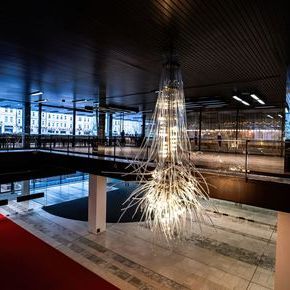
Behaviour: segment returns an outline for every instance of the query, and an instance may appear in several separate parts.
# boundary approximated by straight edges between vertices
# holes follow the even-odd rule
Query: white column
[[[93,233],[98,233],[102,232],[106,230],[106,206],[107,200],[106,202],[107,197],[106,186],[106,177],[99,176],[90,174],[89,179],[89,187],[88,210],[88,221],[89,231]]]
[[[275,277],[275,290],[290,290],[290,213],[278,212],[277,232],[276,251],[276,256]]]
[[[30,182],[29,180],[26,180],[22,181],[22,186],[21,195],[29,195],[30,193]]]

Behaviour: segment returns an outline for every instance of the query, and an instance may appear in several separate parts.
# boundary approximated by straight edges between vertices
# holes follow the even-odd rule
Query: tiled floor
[[[86,267],[122,289],[253,289],[273,289],[273,284],[275,257],[276,224],[277,220],[276,212],[219,201],[215,202],[220,212],[220,214],[210,212],[215,226],[204,225],[202,236],[198,233],[192,235],[185,241],[170,247],[165,243],[159,240],[154,241],[151,232],[145,227],[136,223],[108,224],[106,232],[96,235],[88,233],[86,222],[75,221],[53,216],[42,210],[41,204],[33,201],[20,203],[11,201],[9,205],[0,208],[0,213],[9,215],[12,220],[66,254]],[[77,194],[87,194],[87,184],[73,184]],[[60,195],[57,199],[62,199]]]

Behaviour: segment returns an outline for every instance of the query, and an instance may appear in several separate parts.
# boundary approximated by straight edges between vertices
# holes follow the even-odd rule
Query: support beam
[[[38,147],[41,147],[41,142],[42,126],[42,104],[40,103],[38,107]]]
[[[198,146],[198,151],[201,151],[201,135],[202,131],[201,133],[202,129],[202,109],[200,109],[199,116],[199,131]]]
[[[30,193],[30,180],[25,180],[23,181],[22,182],[22,186],[21,195],[29,195]]]
[[[29,147],[30,149],[30,138],[31,120],[31,103],[29,102],[25,102],[24,104],[24,108],[22,116],[23,121],[23,135],[22,133],[23,139],[22,137],[23,143],[23,147],[28,149]]]
[[[105,143],[105,131],[106,113],[104,112],[98,111],[98,127],[97,134],[100,145]],[[101,84],[99,90],[99,106],[101,107],[106,105],[106,86],[103,84]]]
[[[76,146],[75,145],[75,141],[76,129],[76,116],[77,118],[76,114],[76,110],[75,105],[74,103],[73,114],[72,134],[73,135],[72,138],[72,147]]]
[[[141,132],[142,141],[145,137],[146,133],[146,114],[143,114],[142,117],[142,134]]]
[[[109,122],[108,126],[109,130],[108,129],[109,133],[109,143],[110,147],[112,145],[113,129],[113,115],[111,112],[109,115]]]
[[[290,213],[278,212],[277,232],[276,251],[276,255],[275,278],[275,290],[288,290],[290,283],[290,236],[289,232],[290,226]]]
[[[89,231],[92,233],[98,233],[102,232],[106,230],[106,205],[107,201],[106,182],[106,177],[90,174],[89,179],[89,187],[88,210],[88,221]]]

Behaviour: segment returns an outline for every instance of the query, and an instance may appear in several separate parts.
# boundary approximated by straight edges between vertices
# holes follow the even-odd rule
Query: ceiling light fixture
[[[234,99],[242,103],[247,106],[249,106],[251,105],[247,102],[243,100],[235,95],[236,96],[233,96]]]
[[[147,140],[136,158],[136,163],[132,164],[134,169],[133,174],[137,175],[139,182],[139,187],[133,191],[125,203],[125,207],[121,216],[131,207],[137,206],[136,213],[139,208],[142,210],[142,219],[150,230],[159,237],[165,237],[167,241],[183,239],[193,230],[194,225],[198,224],[201,228],[201,223],[205,218],[209,218],[206,208],[210,205],[208,185],[203,177],[195,167],[189,154],[190,150],[190,143],[187,131],[186,113],[183,86],[179,65],[173,57],[170,57],[168,62],[164,65],[161,78],[160,87],[150,129],[149,135],[152,139],[147,138]],[[156,165],[152,172],[152,163]],[[140,159],[145,161],[140,163]],[[147,154],[148,149],[148,158],[146,158]]]
[[[36,91],[29,94],[32,96],[38,96],[43,94],[44,93],[40,91]]]
[[[259,98],[256,94],[250,94],[251,97],[258,102],[263,105],[265,105],[265,102]]]
[[[48,101],[47,99],[42,99],[34,101],[35,102],[40,103],[44,103]]]
[[[74,100],[71,102],[76,103],[85,103],[89,101],[86,99],[81,99],[79,100]]]
[[[273,119],[274,119],[274,117],[268,114],[267,117]]]
[[[281,118],[282,118],[284,117],[280,114],[277,115]]]

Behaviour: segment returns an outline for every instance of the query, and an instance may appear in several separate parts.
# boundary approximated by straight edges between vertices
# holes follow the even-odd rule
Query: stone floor
[[[220,213],[209,212],[215,226],[204,224],[202,235],[199,233],[193,234],[184,242],[171,246],[159,240],[155,240],[150,231],[145,227],[135,223],[107,224],[107,231],[97,235],[88,233],[86,222],[70,220],[51,215],[42,210],[42,204],[34,201],[18,203],[10,201],[8,206],[1,206],[0,211],[18,224],[89,269],[122,289],[252,289],[273,289],[275,258],[277,212],[216,200],[215,203]],[[86,180],[81,183],[72,185],[79,195],[87,192]],[[67,198],[65,193],[63,197],[58,196],[57,201]]]

